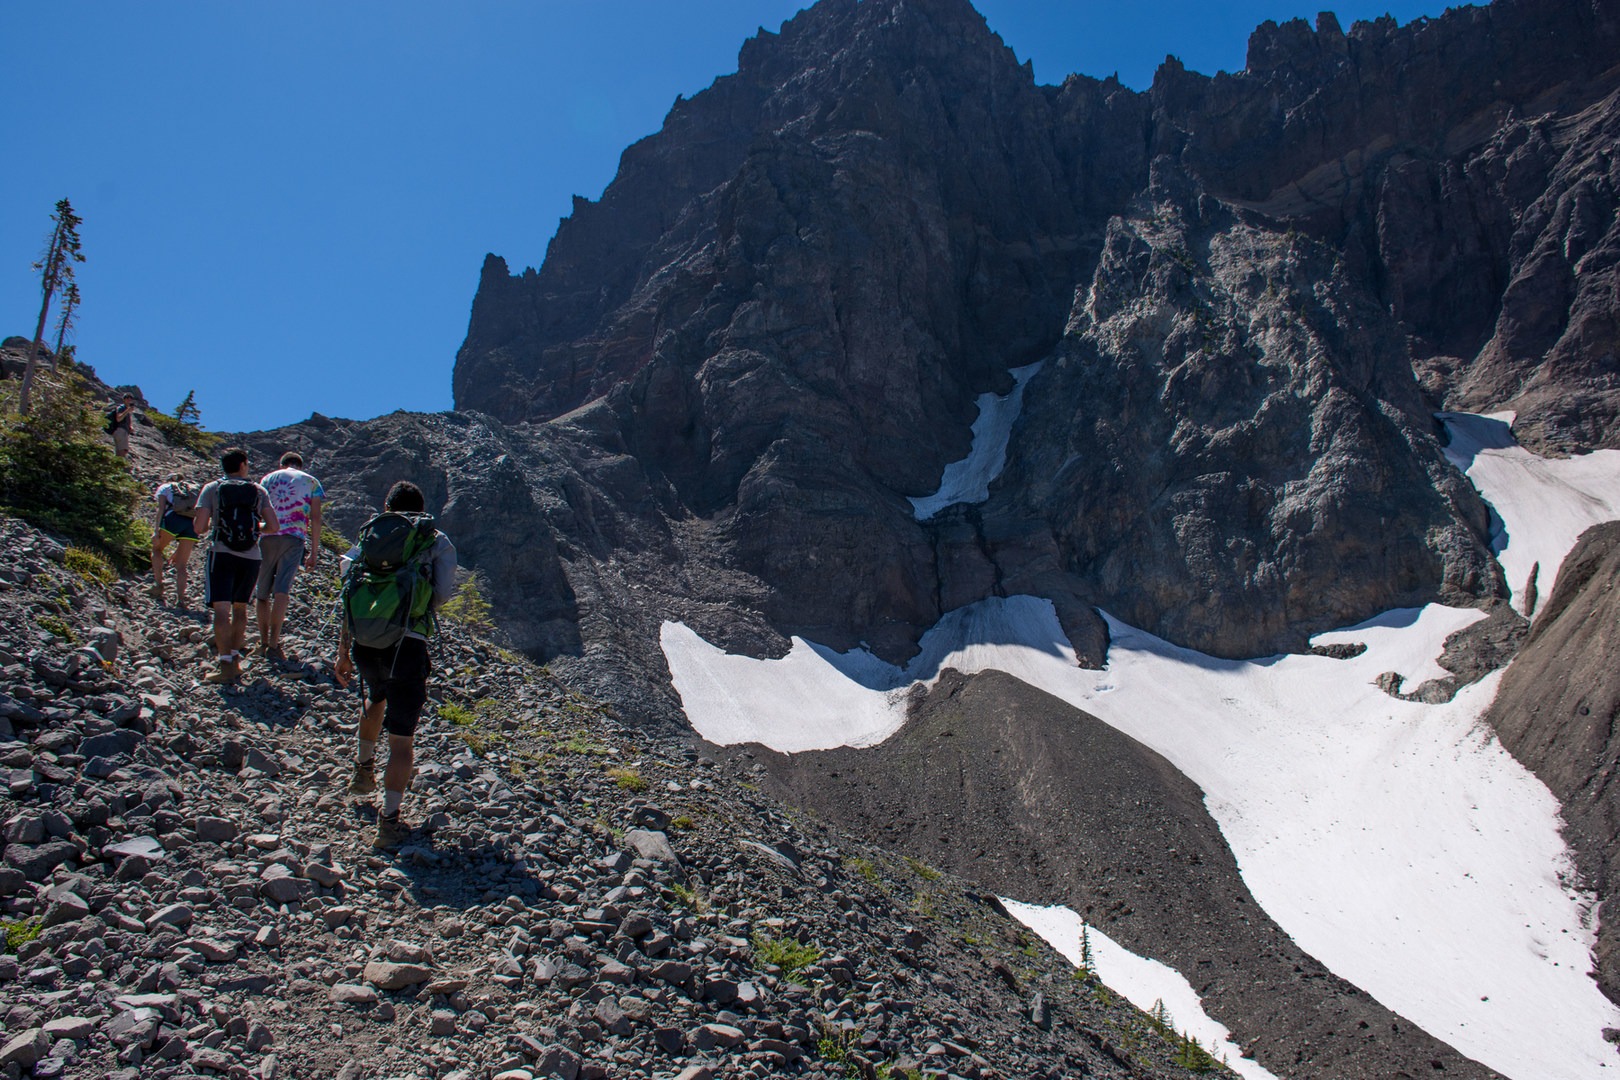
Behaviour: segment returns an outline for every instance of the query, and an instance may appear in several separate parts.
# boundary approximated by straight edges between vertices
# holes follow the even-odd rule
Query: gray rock
[[[148,926],[154,926],[160,924],[166,924],[181,928],[190,926],[195,916],[191,907],[187,904],[175,903],[163,907],[154,912],[146,921]]]
[[[123,728],[92,736],[82,741],[78,752],[87,759],[100,757],[107,758],[132,755],[134,751],[147,737],[143,734],[130,728]]]
[[[369,986],[358,984],[340,983],[332,986],[329,993],[329,1000],[335,1004],[366,1006],[376,1004],[380,998],[376,990]]]
[[[235,839],[239,831],[237,824],[228,818],[204,816],[197,819],[196,828],[199,839],[217,843],[224,843]]]
[[[42,1028],[31,1028],[12,1037],[0,1049],[0,1067],[14,1065],[27,1069],[31,1067],[49,1051],[49,1040]]]
[[[633,829],[626,832],[623,840],[639,857],[666,864],[679,864],[679,859],[665,834],[641,829]]]
[[[29,881],[42,881],[55,867],[76,859],[78,851],[74,845],[65,841],[51,841],[37,845],[17,844],[7,845],[4,852],[4,863],[22,873]]]
[[[374,960],[365,965],[363,976],[365,980],[380,989],[394,991],[432,980],[434,974],[431,968],[422,965]]]

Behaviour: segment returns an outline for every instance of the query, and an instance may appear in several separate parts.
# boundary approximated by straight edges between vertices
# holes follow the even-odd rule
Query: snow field
[[[871,745],[903,723],[905,687],[931,680],[944,668],[1006,671],[1091,713],[1164,755],[1201,788],[1257,902],[1300,946],[1332,970],[1462,1052],[1517,1080],[1593,1077],[1620,1061],[1600,1033],[1620,1017],[1590,978],[1590,899],[1563,887],[1571,862],[1557,830],[1558,805],[1549,792],[1477,725],[1498,681],[1490,677],[1441,707],[1390,698],[1373,684],[1380,672],[1397,670],[1414,682],[1440,672],[1434,661],[1448,635],[1483,616],[1439,606],[1397,612],[1315,640],[1364,642],[1367,652],[1347,661],[1302,654],[1229,662],[1180,648],[1110,618],[1111,658],[1104,672],[1079,668],[1049,602],[1026,596],[987,600],[952,613],[923,638],[920,655],[903,671],[858,651],[840,655],[797,642],[785,661],[760,661],[726,655],[678,624],[665,624],[666,655],[693,728],[713,742],[757,741],[785,752],[835,745]],[[843,674],[858,670],[866,686]]]
[[[1204,1012],[1200,998],[1185,978],[1176,970],[1151,959],[1135,955],[1092,926],[1088,934],[1094,972],[1103,983],[1146,1012],[1151,1012],[1157,1002],[1162,1002],[1176,1031],[1189,1035],[1248,1080],[1279,1080],[1275,1075],[1250,1058],[1245,1058],[1226,1028]],[[1077,967],[1081,965],[1082,918],[1068,907],[1031,905],[1003,898],[1002,903],[1012,915]]]
[[[983,394],[977,398],[978,415],[972,426],[972,443],[967,457],[947,465],[943,471],[940,487],[933,495],[911,499],[916,520],[924,521],[953,504],[985,502],[989,497],[989,486],[1000,474],[1004,466],[1006,450],[1013,425],[1019,415],[1025,386],[1042,366],[1042,361],[1010,370],[1015,379],[1015,386],[1007,395]]]
[[[1503,526],[1495,538],[1495,552],[1504,572],[1515,609],[1524,615],[1535,569],[1534,590],[1541,602],[1550,595],[1558,568],[1582,532],[1593,525],[1620,518],[1620,451],[1605,450],[1566,459],[1541,458],[1516,445],[1511,434],[1512,412],[1483,415],[1438,413],[1452,438],[1445,455],[1465,474],[1495,511]]]
[[[1381,672],[1398,671],[1412,687],[1445,673],[1436,662],[1447,636],[1482,615],[1438,606],[1392,612],[1314,641],[1364,643],[1367,651],[1346,661],[1301,654],[1231,662],[1182,649],[1113,619],[1108,667],[1100,673],[1079,668],[1049,602],[1028,596],[986,600],[949,614],[921,640],[919,655],[903,671],[858,649],[844,655],[795,638],[790,655],[775,661],[728,656],[677,622],[663,625],[663,646],[684,708],[697,733],[717,743],[756,741],[785,752],[880,742],[903,724],[906,692],[945,669],[1005,671],[1096,716],[1167,757],[1200,787],[1258,903],[1300,946],[1336,973],[1467,1055],[1516,1080],[1575,1080],[1620,1072],[1620,1058],[1600,1033],[1620,1024],[1620,1012],[1589,979],[1596,912],[1591,898],[1568,887],[1573,864],[1558,832],[1557,801],[1480,724],[1500,678],[1492,675],[1438,707],[1390,698],[1373,684]],[[1532,573],[1540,596],[1550,594],[1557,568],[1585,527],[1620,516],[1620,453],[1609,451],[1561,461],[1542,460],[1514,445],[1505,418],[1446,414],[1452,461],[1467,474],[1502,520],[1496,550],[1521,612]],[[1142,983],[1184,1024],[1202,1010],[1173,1004],[1156,974]],[[1006,450],[988,423],[973,445],[997,445],[992,479]],[[966,490],[966,481],[951,480],[936,495]],[[1040,916],[1063,934],[1062,915]]]

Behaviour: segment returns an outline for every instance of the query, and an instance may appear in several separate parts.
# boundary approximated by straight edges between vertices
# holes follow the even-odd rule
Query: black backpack
[[[119,425],[118,420],[118,414],[120,410],[120,406],[115,405],[108,410],[105,415],[106,419],[105,432],[110,435],[116,430]]]
[[[258,506],[260,495],[258,486],[250,480],[227,479],[220,482],[216,492],[217,515],[213,530],[213,537],[229,549],[235,551],[246,551],[254,547],[259,537],[259,519]]]

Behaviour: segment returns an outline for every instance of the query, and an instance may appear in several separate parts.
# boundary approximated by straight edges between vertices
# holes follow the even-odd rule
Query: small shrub
[[[4,932],[6,950],[15,953],[24,945],[38,938],[42,930],[42,919],[38,917],[16,920],[0,919],[0,927]]]
[[[459,727],[467,727],[475,725],[478,719],[474,710],[464,705],[452,702],[443,702],[438,707],[438,715],[453,725]]]
[[[491,605],[482,592],[476,575],[468,574],[459,584],[454,595],[439,608],[439,617],[475,633],[487,635],[496,629],[491,616]]]
[[[938,879],[942,876],[939,871],[915,858],[907,857],[905,861],[914,873],[924,881],[933,881]]]
[[[637,793],[645,792],[650,785],[635,769],[622,767],[614,767],[606,770],[607,776],[615,781],[618,787],[628,792]]]
[[[857,857],[847,860],[846,866],[857,874],[870,885],[878,885],[880,881],[880,876],[874,864],[866,859]]]
[[[589,756],[606,756],[611,752],[608,748],[600,744],[592,742],[583,735],[577,733],[556,745],[559,751]]]
[[[790,979],[817,962],[823,956],[823,950],[816,945],[803,943],[791,938],[773,938],[763,934],[757,934],[751,939],[756,957],[761,963],[777,967]]]
[[[504,741],[504,736],[497,733],[486,732],[474,727],[461,726],[456,728],[453,733],[458,738],[478,757],[483,757],[492,749]]]
[[[77,636],[70,626],[62,619],[52,615],[45,614],[37,617],[36,622],[40,628],[72,644],[77,642]]]
[[[336,530],[323,523],[320,533],[319,546],[341,557],[346,554],[355,545]]]
[[[205,431],[195,424],[184,421],[174,416],[152,409],[144,413],[145,420],[159,431],[170,445],[190,451],[202,456],[210,456],[217,451],[224,439],[218,434]]]
[[[1173,1060],[1174,1064],[1198,1073],[1209,1072],[1216,1068],[1218,1063],[1216,1059],[1188,1034],[1182,1034],[1177,1038],[1178,1048]]]
[[[703,914],[708,910],[709,906],[706,899],[694,889],[678,883],[670,884],[670,889],[679,903],[689,909],[696,914]]]
[[[70,540],[106,552],[117,564],[133,569],[147,562],[149,538],[143,543],[134,510],[144,493],[104,437],[103,421],[90,394],[76,373],[41,373],[34,405],[27,417],[15,413],[15,390],[10,382],[0,385],[0,508],[41,528],[59,533]]]
[[[66,549],[65,566],[86,582],[106,586],[115,582],[118,577],[117,570],[107,558],[98,552],[90,549],[76,546],[70,546]]]
[[[696,825],[695,821],[689,816],[685,815],[680,815],[673,818],[671,822],[671,827],[676,830],[687,831],[694,829]]]
[[[836,1028],[823,1028],[822,1034],[817,1043],[817,1054],[824,1061],[836,1064],[844,1063],[848,1058],[848,1048],[846,1037]]]

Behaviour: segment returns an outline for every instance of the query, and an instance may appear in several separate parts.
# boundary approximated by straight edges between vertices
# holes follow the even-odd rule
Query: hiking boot
[[[149,595],[160,604],[164,603],[165,595],[164,586],[160,583],[154,583],[148,589]]]
[[[357,763],[349,789],[350,793],[356,795],[366,795],[375,792],[377,788],[376,769],[376,764],[374,760],[363,763]]]
[[[373,845],[377,849],[387,849],[399,846],[408,837],[409,829],[401,819],[398,813],[392,815],[378,815],[377,830]]]
[[[211,672],[204,676],[204,681],[218,685],[233,684],[240,680],[242,674],[240,661],[234,657],[218,662],[215,671]]]
[[[283,647],[279,642],[272,644],[263,646],[262,650],[265,656],[272,661],[285,663],[288,659]]]

